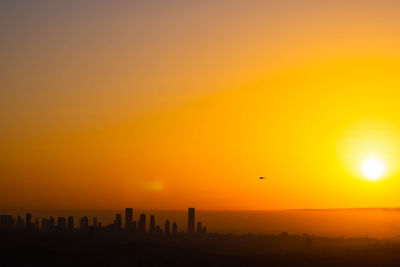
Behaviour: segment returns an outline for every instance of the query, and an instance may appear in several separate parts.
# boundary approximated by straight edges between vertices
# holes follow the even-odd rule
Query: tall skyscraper
[[[145,214],[141,214],[140,217],[138,225],[138,232],[145,232],[146,230],[146,216]]]
[[[131,229],[132,227],[133,213],[133,209],[131,208],[126,208],[125,211],[125,229],[129,230],[133,230]]]
[[[150,226],[149,231],[151,232],[155,232],[155,215],[151,215],[150,218]]]
[[[170,223],[168,219],[165,221],[164,230],[165,234],[169,234],[170,232]]]
[[[68,216],[67,223],[67,227],[68,231],[71,231],[71,233],[74,229],[74,217],[72,216]]]
[[[195,231],[195,208],[188,208],[188,233],[194,233]]]
[[[114,222],[115,228],[117,229],[121,229],[122,227],[122,215],[118,213],[117,215],[116,213],[116,218]]]

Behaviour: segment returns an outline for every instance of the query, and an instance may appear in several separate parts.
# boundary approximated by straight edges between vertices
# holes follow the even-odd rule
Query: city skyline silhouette
[[[86,233],[98,231],[119,231],[123,230],[129,233],[159,233],[169,234],[169,219],[166,219],[163,229],[156,223],[154,214],[150,214],[150,220],[148,226],[146,223],[146,214],[141,213],[137,221],[133,220],[134,210],[131,208],[125,208],[124,220],[126,224],[122,225],[123,217],[121,213],[116,213],[115,218],[112,224],[103,225],[96,215],[90,224],[88,216],[82,216],[75,222],[74,216],[60,217],[56,218],[52,216],[48,218],[44,217],[35,217],[34,223],[32,220],[32,213],[26,213],[24,219],[22,216],[4,215],[0,215],[0,230],[7,230],[11,231],[16,230],[37,231],[50,232],[54,231],[59,232],[76,232]],[[195,234],[195,225],[197,225],[197,234],[207,233],[207,228],[202,226],[202,221],[195,222],[195,208],[188,208],[188,221],[186,234]],[[176,221],[173,221],[172,233],[177,235],[177,225]]]

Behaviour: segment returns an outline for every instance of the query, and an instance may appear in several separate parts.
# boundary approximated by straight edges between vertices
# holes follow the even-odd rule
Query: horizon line
[[[205,209],[199,209],[195,207],[196,211],[209,212],[268,212],[301,211],[329,211],[362,210],[400,210],[400,206],[387,207],[381,206],[375,207],[360,207],[338,208],[297,208],[275,209],[237,209],[211,209],[213,210]],[[115,211],[120,210],[122,211],[126,208],[133,208],[133,210],[142,211],[187,211],[187,209],[151,209],[135,208],[131,206],[130,207],[118,208],[56,208],[8,208],[0,207],[0,211],[5,210],[18,210],[27,211],[31,210],[42,211],[72,211],[70,210],[79,211]]]

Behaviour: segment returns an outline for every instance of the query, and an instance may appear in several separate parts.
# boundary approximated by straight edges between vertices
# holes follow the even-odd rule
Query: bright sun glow
[[[366,160],[365,160],[362,165],[361,167],[363,175],[368,179],[371,180],[376,180],[378,179],[384,174],[385,170],[385,165],[380,159],[376,158],[370,158]]]

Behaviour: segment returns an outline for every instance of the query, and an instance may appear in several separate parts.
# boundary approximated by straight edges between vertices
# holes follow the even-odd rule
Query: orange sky
[[[295,1],[205,1],[190,3],[186,1],[56,1],[3,1],[0,5],[1,56],[0,69],[0,208],[119,208],[127,206],[143,209],[183,209],[189,206],[205,209],[253,210],[291,208],[330,208],[399,206],[399,196],[400,117],[398,105],[400,97],[400,65],[399,4],[395,1]],[[388,168],[382,179],[372,182],[361,177],[360,166],[369,155],[379,156]],[[268,176],[267,180],[259,181],[258,176]]]

